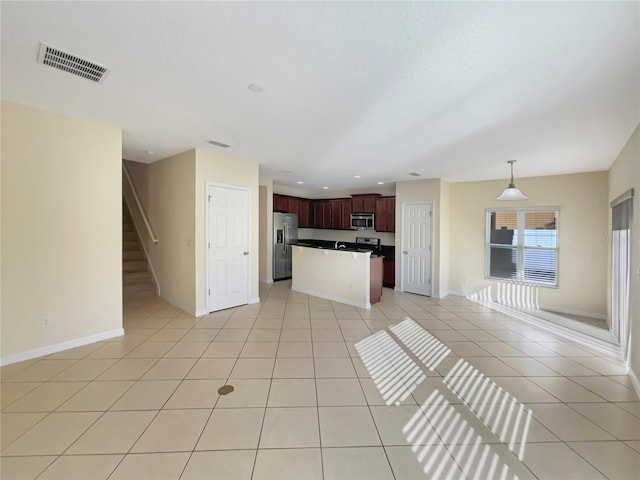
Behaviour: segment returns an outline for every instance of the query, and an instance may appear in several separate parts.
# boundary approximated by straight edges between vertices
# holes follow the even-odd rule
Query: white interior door
[[[207,189],[208,211],[208,230],[207,247],[209,252],[208,259],[208,311],[216,311],[248,303],[249,253],[249,193],[246,189],[209,185]]]
[[[403,204],[403,212],[402,219],[403,223],[402,238],[402,290],[406,292],[427,295],[431,295],[431,255],[432,205],[427,203],[419,204]]]

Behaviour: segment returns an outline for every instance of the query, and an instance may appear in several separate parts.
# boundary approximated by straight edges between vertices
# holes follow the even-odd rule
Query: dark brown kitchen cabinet
[[[352,208],[351,199],[342,199],[341,203],[342,213],[342,222],[339,228],[345,230],[350,230],[351,226],[350,217],[352,212]]]
[[[395,261],[391,260],[384,259],[383,266],[383,284],[385,287],[394,288],[395,286]]]
[[[380,302],[382,294],[383,280],[383,259],[379,257],[375,258],[375,257],[370,259],[370,303],[373,304]]]
[[[375,213],[376,205],[376,199],[381,196],[378,194],[358,194],[356,195],[352,195],[351,204],[352,202],[352,213]]]
[[[323,206],[322,201],[316,199],[313,203],[314,216],[313,217],[313,224],[314,228],[323,228]]]
[[[299,207],[300,199],[295,197],[289,197],[287,198],[287,202],[288,208],[287,213],[299,215]]]
[[[331,221],[332,215],[330,201],[328,200],[313,200],[314,210],[314,228],[331,228]]]
[[[310,228],[314,227],[313,216],[314,213],[313,208],[313,201],[311,200],[299,198],[298,219],[298,226],[301,228]]]
[[[276,212],[288,213],[288,197],[274,193],[273,198],[273,211]]]
[[[395,197],[380,197],[376,199],[375,220],[375,230],[378,232],[395,232]]]
[[[342,203],[343,203],[341,199],[332,199],[330,201],[331,217],[330,228],[335,229],[340,229],[342,225]]]
[[[314,200],[278,194],[273,194],[273,212],[291,213],[298,215],[298,227],[303,228],[320,228],[342,230],[350,230],[350,213],[376,213],[376,230],[382,232],[393,232],[395,228],[395,197],[383,197],[378,194],[357,195],[347,198],[322,199]]]
[[[301,228],[312,228],[315,226],[313,222],[313,200],[277,194],[273,194],[273,211],[278,212],[289,213],[298,215],[298,226]]]

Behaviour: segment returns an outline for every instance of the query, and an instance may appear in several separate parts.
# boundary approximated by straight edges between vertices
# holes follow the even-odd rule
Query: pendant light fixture
[[[509,163],[511,167],[511,180],[507,188],[503,191],[501,195],[497,197],[497,200],[505,201],[514,200],[525,200],[529,198],[521,192],[514,184],[513,169],[513,165],[517,160],[510,160],[506,163]]]

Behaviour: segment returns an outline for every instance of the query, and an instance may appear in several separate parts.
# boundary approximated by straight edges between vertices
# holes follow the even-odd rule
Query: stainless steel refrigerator
[[[273,279],[276,280],[291,278],[292,274],[292,249],[291,245],[297,243],[298,235],[298,219],[296,214],[278,213],[273,213],[273,233],[274,237],[273,246]]]

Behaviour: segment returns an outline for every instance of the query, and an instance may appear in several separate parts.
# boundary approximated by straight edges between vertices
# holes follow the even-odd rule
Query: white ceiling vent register
[[[208,143],[212,145],[221,147],[222,148],[226,148],[230,147],[230,145],[214,140],[209,140]]]
[[[106,67],[84,59],[41,42],[38,59],[39,62],[44,64],[73,74],[99,83],[109,71]]]

